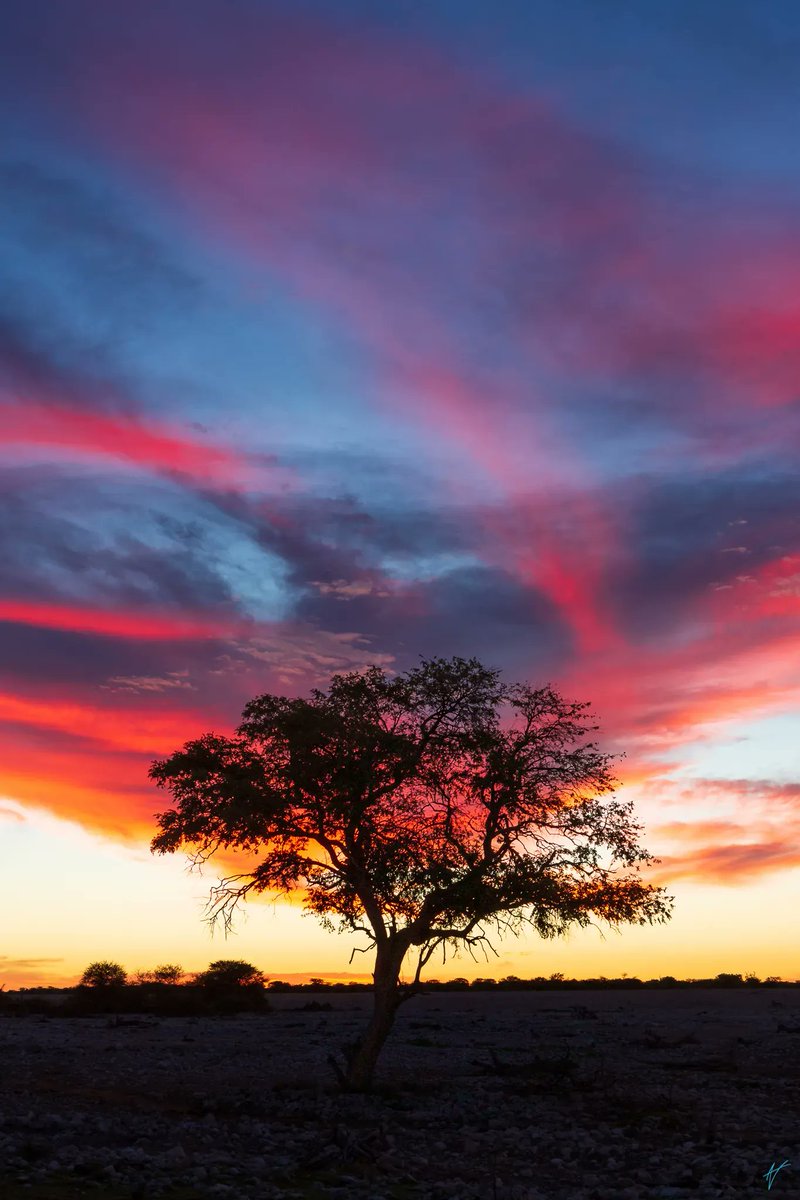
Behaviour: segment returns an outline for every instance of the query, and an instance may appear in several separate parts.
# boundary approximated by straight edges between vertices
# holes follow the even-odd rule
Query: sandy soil
[[[428,993],[404,1006],[383,1059],[374,1096],[339,1096],[325,1056],[353,1039],[366,1018],[367,995],[278,994],[269,1014],[213,1019],[7,1017],[0,1019],[0,1197],[156,1196],[233,1197],[249,1200],[445,1197],[501,1200],[636,1200],[640,1197],[800,1197],[800,988],[613,992]],[[768,1188],[766,1170],[785,1161]],[[331,1009],[308,1010],[311,1001]]]

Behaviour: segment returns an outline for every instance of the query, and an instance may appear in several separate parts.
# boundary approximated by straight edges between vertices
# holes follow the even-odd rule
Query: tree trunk
[[[391,1030],[400,1001],[398,982],[406,947],[391,940],[377,949],[374,973],[373,1011],[370,1023],[349,1058],[343,1080],[344,1090],[356,1092],[368,1091],[371,1085],[374,1071],[380,1052]]]

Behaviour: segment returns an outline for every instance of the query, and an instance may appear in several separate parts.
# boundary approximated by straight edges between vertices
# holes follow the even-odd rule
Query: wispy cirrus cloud
[[[623,557],[630,515],[623,496],[608,495],[591,482],[630,469],[614,452],[613,441],[632,416],[640,428],[638,462],[681,479],[664,457],[668,445],[699,465],[724,459],[735,464],[756,445],[778,448],[763,432],[763,409],[793,406],[792,362],[775,349],[790,342],[792,281],[800,270],[791,250],[794,216],[768,195],[735,195],[719,220],[720,196],[714,183],[684,192],[679,179],[666,182],[657,160],[587,134],[540,98],[505,94],[486,78],[442,62],[419,45],[394,46],[365,34],[344,46],[329,38],[323,23],[252,20],[252,58],[238,54],[236,78],[226,68],[234,47],[221,37],[210,63],[202,46],[191,47],[181,72],[154,70],[160,82],[116,114],[126,133],[113,150],[187,207],[202,234],[222,238],[231,251],[283,276],[311,304],[335,317],[370,357],[385,401],[439,438],[452,439],[494,486],[525,506],[529,551],[513,568],[552,597],[589,653],[618,635],[603,595],[607,585],[603,564]],[[563,421],[553,395],[566,395],[568,409],[580,411],[598,385],[617,396],[602,398],[607,415],[625,403],[602,446],[588,444],[573,420]],[[569,534],[551,538],[552,516],[543,493],[554,491]],[[387,79],[402,80],[408,107],[401,118],[390,107]],[[110,149],[96,110],[81,115],[88,131]],[[105,59],[92,73],[91,88],[111,87]],[[385,153],[383,117],[398,128],[392,156]],[[193,52],[208,70],[201,90],[192,69]],[[170,113],[169,126],[151,119],[150,104]],[[447,227],[441,217],[458,197],[458,219]],[[285,103],[300,78],[303,105]],[[414,161],[421,155],[428,167],[437,154],[436,167],[418,174]],[[251,105],[246,79],[257,89],[261,105]],[[661,423],[658,438],[647,433],[654,414]],[[207,150],[209,140],[219,149],[211,170]],[[136,72],[134,56],[115,67]],[[255,71],[266,55],[275,70]],[[280,64],[292,62],[291,81]]]
[[[178,690],[196,690],[196,686],[187,677],[189,671],[174,671],[161,676],[116,676],[110,678],[108,684],[103,686],[112,691],[130,692],[136,694],[147,694],[160,693]]]
[[[7,956],[0,955],[0,969],[11,968],[19,968],[44,965],[54,963],[62,962],[64,958],[56,957],[30,958],[11,958]]]
[[[0,621],[16,625],[28,625],[39,628],[120,638],[153,641],[181,639],[223,639],[229,631],[220,617],[199,614],[195,617],[188,613],[148,613],[134,610],[124,611],[109,611],[82,605],[31,601],[0,601]]]
[[[270,480],[270,464],[239,450],[224,448],[193,431],[124,413],[110,414],[97,413],[78,408],[39,405],[33,397],[0,405],[0,452],[12,452],[16,456],[45,451],[57,460],[125,464],[171,476],[186,477],[207,487],[218,485],[250,490],[274,486],[279,472]],[[283,487],[288,486],[289,473],[284,471],[279,477]]]
[[[36,131],[4,170],[4,209],[13,223],[15,287],[0,294],[0,556],[0,670],[5,790],[70,810],[107,831],[144,827],[147,758],[203,727],[232,727],[247,696],[273,687],[296,691],[373,660],[401,670],[422,654],[474,653],[518,678],[546,679],[594,702],[611,745],[629,749],[625,777],[679,796],[685,747],[711,742],[734,717],[795,710],[800,702],[796,453],[800,447],[797,209],[769,171],[713,171],[718,140],[694,163],[630,133],[629,119],[598,109],[581,119],[567,76],[555,87],[541,62],[521,79],[487,56],[447,53],[415,18],[388,33],[379,15],[354,23],[347,13],[273,6],[172,5],[126,17],[81,0],[68,14],[33,2],[14,19],[11,64],[1,86],[22,95],[14,129]],[[691,834],[673,822],[669,870],[736,882],[793,866],[768,821],[751,838],[707,788]],[[762,821],[777,792],[749,794]]]
[[[655,881],[675,881],[687,879],[715,885],[740,886],[773,874],[777,871],[791,870],[800,867],[800,852],[781,837],[766,841],[736,841],[724,845],[684,846],[679,855],[660,855],[661,863],[651,874]]]
[[[15,958],[7,956],[0,956],[0,984],[13,987],[61,986],[61,980],[55,972],[56,967],[66,960],[62,957],[49,957]]]

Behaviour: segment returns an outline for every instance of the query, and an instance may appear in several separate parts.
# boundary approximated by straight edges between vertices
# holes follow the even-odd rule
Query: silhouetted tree
[[[179,984],[186,974],[179,964],[163,964],[151,969],[136,971],[133,977],[133,982],[140,985],[156,984],[173,985]]]
[[[464,977],[456,977],[447,981],[442,985],[446,990],[453,991],[465,991],[469,989],[469,981]]]
[[[176,985],[180,983],[186,973],[180,964],[161,964],[153,969],[150,973],[150,977],[154,983],[172,985]]]
[[[79,981],[80,986],[95,987],[123,987],[127,981],[127,976],[125,970],[120,964],[109,961],[97,961],[86,967]]]
[[[418,988],[423,969],[438,947],[466,946],[473,954],[493,932],[518,932],[528,925],[547,938],[599,918],[609,923],[665,921],[670,916],[671,898],[637,878],[640,865],[654,861],[638,844],[631,803],[601,798],[613,792],[610,756],[596,748],[587,704],[564,701],[553,689],[501,683],[499,673],[472,659],[433,659],[392,678],[376,665],[361,673],[334,674],[327,691],[314,690],[308,700],[265,694],[248,703],[235,737],[208,734],[151,766],[151,779],[170,791],[176,807],[159,814],[153,851],[166,854],[186,845],[200,864],[222,849],[264,854],[255,870],[223,878],[211,894],[208,919],[230,923],[237,904],[251,893],[304,891],[306,907],[328,928],[364,933],[374,953],[374,1007],[370,1024],[339,1075],[349,1089],[367,1088],[400,1002]],[[399,983],[407,954],[415,954],[412,983]]]
[[[715,986],[726,987],[732,987],[742,985],[744,981],[741,973],[723,973],[718,974],[712,982]]]
[[[266,978],[260,970],[248,962],[241,960],[218,960],[211,963],[206,970],[197,974],[194,980],[200,985],[211,988],[226,988],[251,987],[257,985],[262,985],[266,982]]]

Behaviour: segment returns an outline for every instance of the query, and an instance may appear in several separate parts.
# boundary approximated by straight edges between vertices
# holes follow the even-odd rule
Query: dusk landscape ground
[[[402,1007],[371,1096],[341,1095],[325,1059],[355,1035],[365,1021],[370,996],[297,993],[271,996],[269,1012],[212,1018],[8,1016],[0,1021],[0,1193],[4,1200],[72,1200],[77,1197],[274,1200],[461,1200],[619,1200],[773,1196],[785,1200],[800,1197],[800,987],[729,989],[426,993]],[[789,1159],[769,1189],[765,1172]]]

